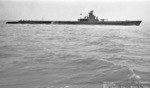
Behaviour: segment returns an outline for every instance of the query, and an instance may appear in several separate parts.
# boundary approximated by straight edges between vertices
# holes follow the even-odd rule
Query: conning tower
[[[99,17],[97,17],[93,14],[94,10],[91,10],[88,15],[88,16],[83,17],[85,18],[78,19],[78,21],[83,21],[94,22],[98,22],[99,21],[98,18]]]

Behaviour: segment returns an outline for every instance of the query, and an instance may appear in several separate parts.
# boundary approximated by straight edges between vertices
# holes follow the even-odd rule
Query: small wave
[[[102,60],[96,59],[88,58],[86,59],[80,59],[74,60],[70,63],[71,65],[80,66],[89,66],[93,67],[98,66],[110,66],[114,64],[105,60],[100,59]]]
[[[10,58],[16,56],[16,55],[8,53],[0,53],[0,58],[6,58],[4,59]]]

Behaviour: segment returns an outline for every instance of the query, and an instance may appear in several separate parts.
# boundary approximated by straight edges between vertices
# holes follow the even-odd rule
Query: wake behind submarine
[[[23,20],[8,22],[5,23],[8,24],[64,24],[79,25],[130,25],[139,26],[142,21],[141,20],[133,21],[109,21],[105,19],[100,19],[99,21],[98,17],[97,17],[93,14],[94,10],[91,10],[88,14],[88,16],[86,16],[83,18],[78,19],[78,21],[41,21],[27,20]]]

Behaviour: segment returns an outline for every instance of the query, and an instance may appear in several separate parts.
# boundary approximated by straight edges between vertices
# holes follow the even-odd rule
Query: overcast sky
[[[43,20],[78,20],[76,19],[80,18],[80,13],[82,13],[82,17],[87,14],[90,10],[94,10],[94,14],[100,19],[103,18],[111,20],[137,20],[150,21],[150,0],[0,0],[0,20]]]

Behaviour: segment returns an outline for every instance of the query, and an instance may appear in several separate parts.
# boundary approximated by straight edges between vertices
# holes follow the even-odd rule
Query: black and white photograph
[[[0,0],[0,88],[150,88],[150,0]]]

